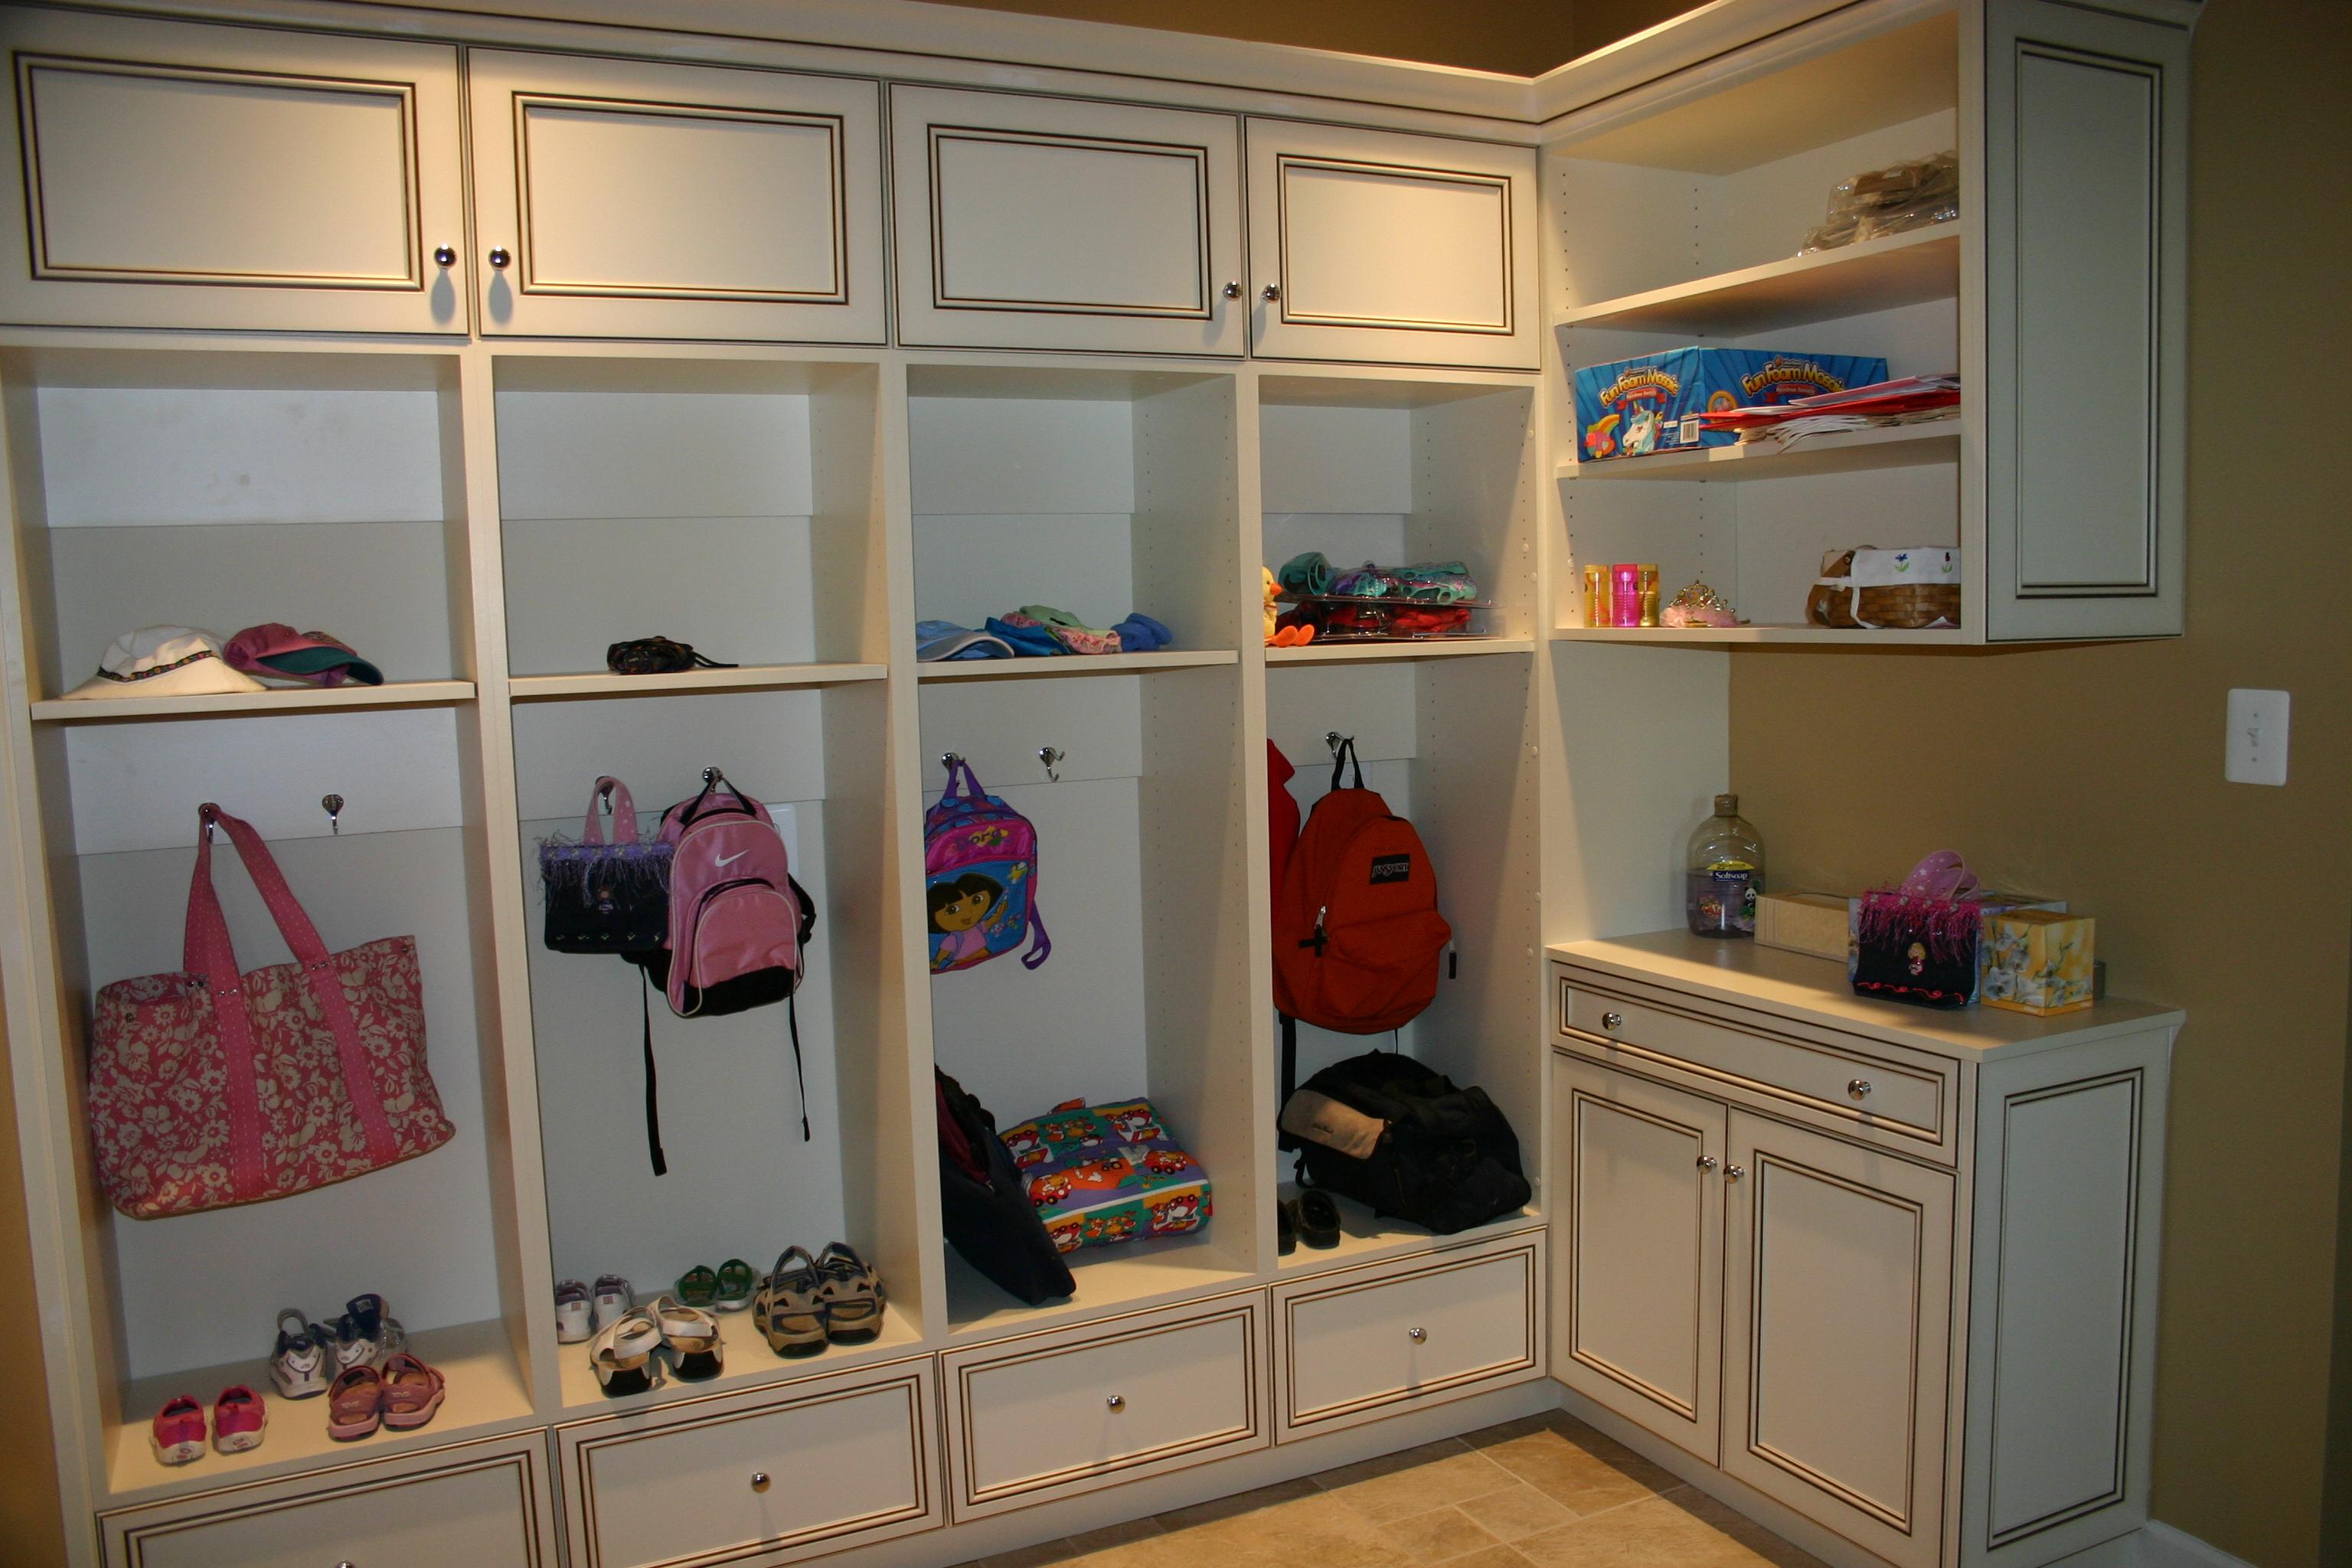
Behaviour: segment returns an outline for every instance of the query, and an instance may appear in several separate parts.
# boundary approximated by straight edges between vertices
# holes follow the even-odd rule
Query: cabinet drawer
[[[574,1568],[674,1568],[719,1563],[777,1563],[903,1535],[940,1524],[929,1443],[933,1363],[926,1358],[741,1394],[689,1401],[638,1415],[578,1424],[557,1431]]]
[[[1634,987],[1604,983],[1562,969],[1558,975],[1560,1036],[1571,1051],[1613,1065],[1662,1071],[1668,1077],[1832,1126],[1845,1133],[1916,1152],[1933,1152],[1948,1161],[1956,1156],[1953,1120],[1958,1090],[1958,1064],[1879,1044],[1795,1025],[1718,1016],[1666,998],[1636,995]]]
[[[900,342],[910,345],[1048,348],[1241,356],[1249,309],[1242,294],[1240,122],[1230,115],[995,92],[894,86],[890,89]]]
[[[1528,1232],[1495,1244],[1416,1260],[1404,1270],[1360,1270],[1276,1287],[1278,1440],[1292,1440],[1539,1375],[1541,1369],[1540,1336],[1541,1232]]]
[[[11,52],[9,121],[19,129],[24,201],[0,203],[0,309],[11,323],[462,333],[463,224],[457,50],[446,46],[9,8],[0,30]]]
[[[1264,1381],[1265,1297],[1253,1293],[944,1355],[950,1464],[958,1518],[980,1517],[1267,1446]]]
[[[542,1433],[533,1432],[413,1453],[396,1459],[344,1466],[286,1480],[248,1485],[103,1515],[99,1519],[108,1568],[317,1568],[323,1563],[434,1564],[434,1568],[557,1568]]]

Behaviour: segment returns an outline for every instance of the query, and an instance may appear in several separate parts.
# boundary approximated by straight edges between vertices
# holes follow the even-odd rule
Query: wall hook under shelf
[[[1050,782],[1059,782],[1058,766],[1067,756],[1062,749],[1050,745],[1039,747],[1037,753]]]
[[[330,793],[321,797],[320,805],[330,817],[331,836],[340,836],[340,815],[345,805],[344,797],[339,794]]]

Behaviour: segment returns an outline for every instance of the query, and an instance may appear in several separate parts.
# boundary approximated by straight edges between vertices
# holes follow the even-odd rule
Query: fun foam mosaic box
[[[1090,1107],[1078,1100],[1066,1101],[1042,1116],[1002,1130],[1000,1135],[1023,1174],[1031,1200],[1058,1250],[1066,1254],[1087,1247],[1198,1232],[1213,1214],[1210,1183],[1202,1167],[1174,1142],[1147,1100],[1138,1100]]]
[[[1879,358],[1692,346],[1579,369],[1572,377],[1580,460],[1591,462],[1735,443],[1736,432],[1700,430],[1697,416],[1743,406],[1777,405],[1805,396],[1874,384],[1887,379],[1886,361]]]

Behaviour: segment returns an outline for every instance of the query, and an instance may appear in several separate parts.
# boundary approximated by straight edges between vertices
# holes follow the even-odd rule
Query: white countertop
[[[1807,954],[1760,946],[1752,940],[1701,938],[1681,929],[1639,935],[1553,945],[1548,950],[1553,960],[1605,975],[1625,977],[1947,1056],[1972,1058],[2032,1053],[2148,1029],[2179,1026],[2187,1016],[2178,1009],[2110,997],[2087,1009],[2046,1017],[1981,1005],[1944,1012],[1865,998],[1853,993],[1843,964]]]

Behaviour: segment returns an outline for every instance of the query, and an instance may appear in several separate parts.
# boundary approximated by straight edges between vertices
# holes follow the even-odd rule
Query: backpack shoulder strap
[[[1352,736],[1341,740],[1334,753],[1330,789],[1336,791],[1343,788],[1342,778],[1343,771],[1349,763],[1353,763],[1355,769],[1354,788],[1364,788],[1360,759],[1357,752],[1355,741]]]

